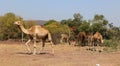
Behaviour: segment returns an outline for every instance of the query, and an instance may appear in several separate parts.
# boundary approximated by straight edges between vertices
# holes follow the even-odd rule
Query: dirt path
[[[120,52],[109,52],[111,53],[104,52],[98,53],[100,52],[94,52],[88,51],[87,52],[86,47],[77,47],[65,45],[56,45],[54,49],[55,49],[55,55],[51,54],[51,48],[48,44],[47,46],[43,52],[47,52],[44,54],[30,55],[25,53],[25,49],[24,45],[19,43],[20,44],[0,44],[0,66],[96,66],[96,64],[100,64],[100,66],[120,66]],[[36,50],[39,51],[39,50],[40,49]],[[38,48],[40,48],[39,46]]]

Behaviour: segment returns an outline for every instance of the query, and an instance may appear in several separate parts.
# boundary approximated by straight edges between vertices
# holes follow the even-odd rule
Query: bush
[[[54,43],[57,44],[60,43],[60,38],[61,38],[61,35],[62,33],[66,33],[69,34],[70,30],[69,27],[67,25],[63,25],[58,22],[56,22],[52,20],[52,21],[51,20],[46,23],[45,26],[51,32]],[[53,22],[52,21],[53,21]]]
[[[118,49],[119,45],[119,41],[118,43],[117,40],[105,40],[104,45],[104,46],[108,48],[104,50],[109,51],[115,51],[119,49],[120,49],[119,47]]]

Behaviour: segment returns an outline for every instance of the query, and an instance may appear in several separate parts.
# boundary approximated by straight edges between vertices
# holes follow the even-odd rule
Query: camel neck
[[[28,30],[23,27],[25,26],[21,25],[19,27],[23,33],[28,34],[29,34]]]

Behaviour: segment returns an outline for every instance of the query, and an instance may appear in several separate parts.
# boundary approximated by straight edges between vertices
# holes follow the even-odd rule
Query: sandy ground
[[[78,47],[66,45],[58,45],[54,46],[55,52],[54,56],[51,52],[52,50],[50,45],[48,43],[46,46],[43,52],[46,52],[42,54],[39,54],[40,48],[41,48],[40,46],[42,45],[38,44],[37,46],[39,46],[37,50],[38,51],[37,55],[27,54],[25,48],[24,44],[23,43],[15,42],[17,43],[10,42],[8,43],[0,42],[0,66],[120,66],[120,53],[119,51],[115,52],[103,52],[105,51],[98,53],[100,52],[95,52],[86,50],[86,47]],[[31,43],[31,50],[33,45]],[[100,65],[97,65],[98,64]]]

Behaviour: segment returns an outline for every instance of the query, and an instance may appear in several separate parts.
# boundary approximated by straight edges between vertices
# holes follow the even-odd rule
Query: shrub
[[[119,42],[116,41],[118,40],[105,40],[104,45],[104,46],[108,48],[104,49],[104,50],[109,51],[115,51],[119,49],[118,46],[119,46]]]

